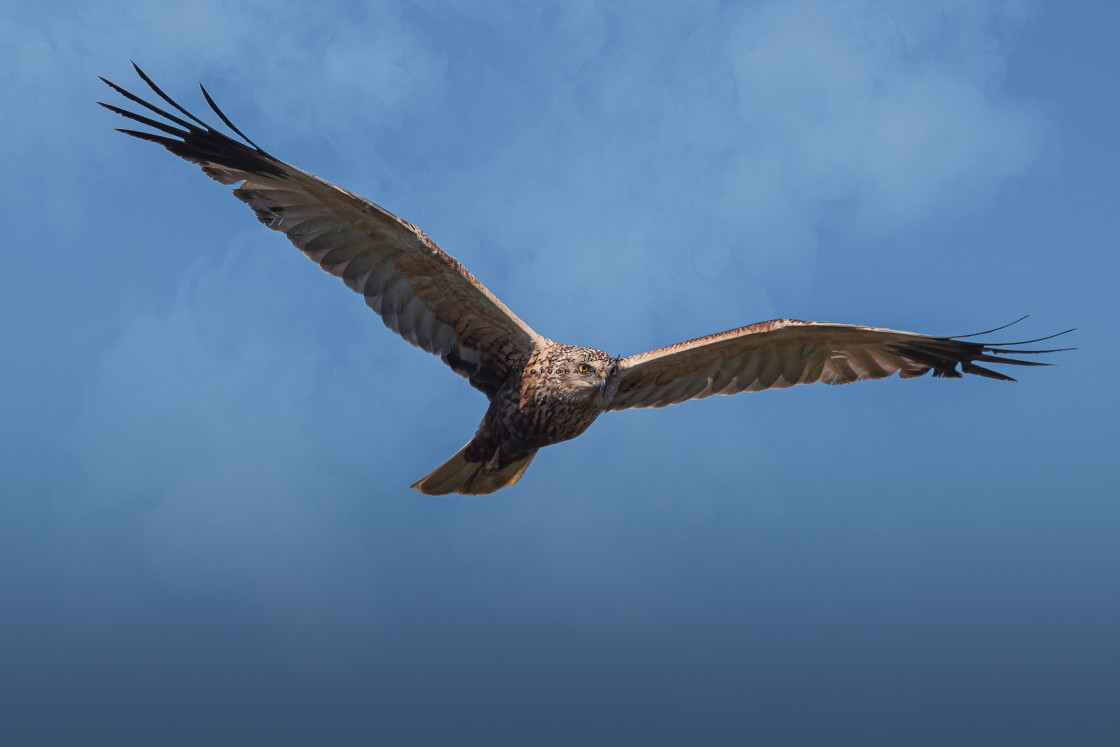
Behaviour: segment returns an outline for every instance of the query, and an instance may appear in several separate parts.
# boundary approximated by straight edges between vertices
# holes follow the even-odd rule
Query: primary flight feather
[[[372,202],[272,157],[239,131],[202,88],[207,104],[241,141],[222,133],[178,105],[134,64],[138,76],[178,115],[155,105],[104,79],[105,84],[158,118],[99,102],[106,108],[157,132],[124,129],[120,132],[159,144],[223,184],[238,184],[232,193],[251,207],[264,225],[283,234],[311,259],[360,294],[391,330],[441,359],[491,400],[475,436],[452,458],[412,486],[426,494],[489,493],[518,482],[539,448],[580,435],[603,411],[664,406],[717,394],[730,394],[818,382],[837,384],[891,376],[914,377],[933,371],[935,376],[960,377],[964,373],[1006,380],[1012,378],[979,364],[1047,365],[1002,355],[1056,352],[1012,347],[1039,340],[996,345],[858,325],[781,319],[745,326],[620,359],[590,348],[557,343],[534,332],[455,259],[437,246],[423,231]]]

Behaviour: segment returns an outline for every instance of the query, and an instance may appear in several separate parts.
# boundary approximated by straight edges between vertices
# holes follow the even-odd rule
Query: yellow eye
[[[590,370],[588,365],[584,363],[578,365],[577,371],[582,374],[587,374]]]
[[[612,366],[612,367],[609,372],[611,377],[617,376],[618,372],[618,370],[617,366]]]

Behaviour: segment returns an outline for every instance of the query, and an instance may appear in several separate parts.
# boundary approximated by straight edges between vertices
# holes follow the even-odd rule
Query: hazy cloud
[[[1010,40],[1026,12],[1020,3],[951,4],[934,12],[922,5],[806,2],[775,4],[744,16],[745,22],[729,35],[741,109],[750,142],[757,144],[732,171],[750,174],[754,159],[766,169],[769,180],[793,204],[791,213],[817,221],[828,203],[849,203],[858,227],[876,233],[908,230],[937,212],[941,221],[974,210],[1005,180],[1022,175],[1040,158],[1053,135],[1047,121],[1032,103],[1012,99],[1003,92],[1003,67]]]

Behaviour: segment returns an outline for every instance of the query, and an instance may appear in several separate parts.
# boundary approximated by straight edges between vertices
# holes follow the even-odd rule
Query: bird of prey
[[[159,119],[101,102],[101,106],[157,132],[121,129],[123,133],[161,145],[224,185],[238,184],[232,193],[251,207],[265,227],[281,232],[314,262],[360,294],[391,330],[440,359],[488,397],[490,404],[475,435],[458,453],[412,486],[424,494],[487,494],[519,482],[539,448],[580,436],[603,411],[633,408],[655,408],[700,398],[819,382],[837,384],[891,376],[916,377],[932,371],[935,376],[960,378],[964,373],[1011,381],[1011,377],[978,364],[1047,365],[1001,355],[1057,352],[1015,347],[1045,339],[997,344],[848,324],[780,319],[752,324],[623,358],[597,350],[554,342],[531,329],[455,259],[418,228],[368,200],[277,159],[253,143],[225,115],[202,86],[207,105],[240,140],[216,130],[172,100],[134,63],[137,74],[176,114],[155,105],[103,78],[108,86]]]

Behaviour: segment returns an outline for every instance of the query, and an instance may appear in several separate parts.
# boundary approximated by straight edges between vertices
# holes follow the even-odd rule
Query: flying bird
[[[435,355],[487,396],[490,404],[475,435],[457,454],[411,486],[426,494],[485,494],[518,483],[540,448],[579,436],[602,412],[632,408],[655,408],[695,399],[819,382],[837,384],[897,375],[907,379],[932,371],[934,376],[958,378],[967,373],[1005,381],[1013,378],[979,364],[1027,366],[1048,364],[1000,356],[1058,352],[1017,347],[1056,336],[1011,343],[978,342],[957,337],[940,337],[853,324],[779,319],[753,324],[621,358],[598,350],[554,342],[529,327],[455,259],[417,227],[368,200],[275,158],[241,133],[200,85],[206,103],[239,140],[213,128],[171,99],[134,63],[137,74],[177,115],[101,78],[114,90],[158,119],[98,101],[103,107],[157,132],[121,129],[123,133],[164,146],[170,152],[199,166],[206,175],[233,188],[233,194],[252,208],[263,225],[280,232],[312,260],[361,295],[387,326],[411,343]]]

